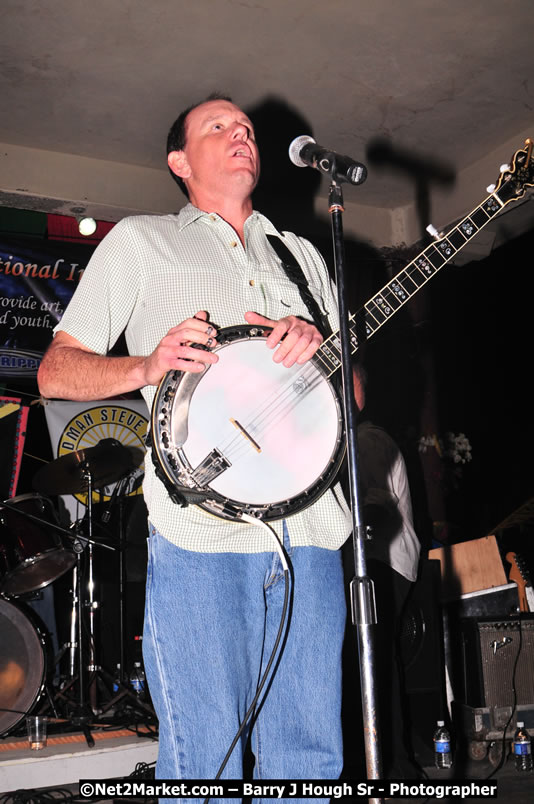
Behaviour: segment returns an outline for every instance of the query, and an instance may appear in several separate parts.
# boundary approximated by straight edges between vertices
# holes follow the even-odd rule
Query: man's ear
[[[182,179],[187,179],[191,174],[191,170],[185,153],[182,149],[178,151],[171,151],[168,155],[168,165],[171,171]]]

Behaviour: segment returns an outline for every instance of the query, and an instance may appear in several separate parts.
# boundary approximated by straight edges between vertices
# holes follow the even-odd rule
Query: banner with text
[[[59,241],[50,241],[26,236],[10,237],[1,235],[0,240],[0,379],[11,378],[35,380],[40,361],[53,336],[53,329],[59,321],[73,293],[94,250],[95,246]]]
[[[121,484],[120,494],[129,496],[140,495],[144,469],[145,440],[149,418],[149,412],[143,399],[110,399],[96,402],[45,401],[45,414],[51,441],[53,455],[57,457],[56,463],[52,462],[50,471],[57,479],[57,493],[61,494],[61,476],[71,483],[82,478],[81,456],[87,459],[87,468],[95,473],[94,482],[106,475],[105,485],[95,485],[92,498],[94,503],[109,503],[120,480]],[[87,504],[87,492],[81,488],[72,494],[61,495],[73,522],[80,518]],[[110,439],[116,440],[128,450],[132,469],[122,472],[122,460],[116,460]],[[112,477],[116,468],[118,477]]]

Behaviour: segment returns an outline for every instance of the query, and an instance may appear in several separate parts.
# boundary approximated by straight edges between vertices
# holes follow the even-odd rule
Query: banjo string
[[[278,392],[272,392],[268,398],[254,411],[246,421],[241,423],[244,429],[250,432],[254,439],[261,442],[261,438],[269,428],[275,426],[280,422],[310,393],[321,383],[324,379],[318,370],[312,366],[305,366],[297,379],[291,376]],[[235,460],[249,448],[240,433],[236,432],[230,439],[217,447],[230,460]],[[296,382],[302,379],[305,385],[299,393],[294,390]]]

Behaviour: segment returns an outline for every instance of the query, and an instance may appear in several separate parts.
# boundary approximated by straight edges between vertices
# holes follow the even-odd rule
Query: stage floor
[[[145,736],[140,736],[130,729],[92,730],[95,746],[89,748],[84,734],[77,732],[49,736],[46,748],[38,752],[30,751],[26,738],[8,738],[0,742],[0,792],[7,804],[24,799],[4,794],[22,790],[33,792],[32,800],[37,800],[37,793],[45,794],[48,801],[58,800],[67,801],[66,794],[78,798],[80,779],[122,779],[145,770],[144,778],[150,778],[157,757],[158,743],[145,731]],[[440,771],[433,767],[425,768],[426,781],[437,784],[467,779],[480,782],[489,777],[498,783],[498,801],[504,801],[508,804],[531,804],[534,800],[534,773],[519,773],[510,759],[496,774],[488,760],[478,762],[472,761],[461,767],[457,764],[451,771]],[[482,804],[490,799],[471,798],[472,804]],[[400,798],[405,802],[420,802],[422,798]],[[132,803],[142,799],[129,799]],[[110,804],[119,799],[109,799]],[[455,800],[441,798],[440,801]],[[97,799],[105,804],[107,800]],[[143,802],[153,802],[151,798]],[[349,800],[337,799],[342,802]]]
[[[159,744],[145,731],[141,737],[132,730],[124,728],[91,732],[95,744],[90,748],[83,733],[77,732],[48,736],[47,747],[39,751],[31,751],[25,738],[6,738],[0,742],[0,792],[5,793],[23,789],[28,790],[76,785],[80,779],[127,777],[134,772],[139,763],[149,765],[155,763]]]

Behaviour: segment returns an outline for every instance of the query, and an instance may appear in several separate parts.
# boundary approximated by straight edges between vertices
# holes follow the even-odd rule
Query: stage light
[[[95,233],[97,227],[97,223],[93,218],[89,217],[78,218],[78,226],[80,234],[84,236],[90,236]]]

